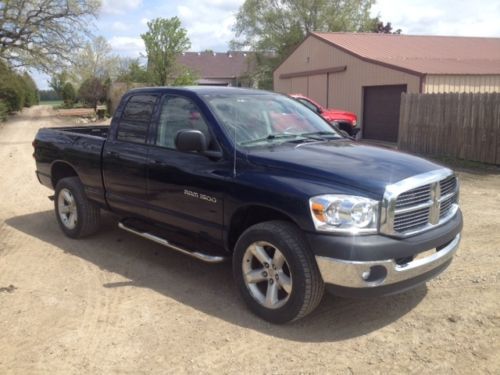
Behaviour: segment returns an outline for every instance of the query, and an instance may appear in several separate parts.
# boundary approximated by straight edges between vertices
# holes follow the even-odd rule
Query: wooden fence
[[[398,147],[403,150],[430,155],[448,156],[468,160],[496,164],[500,164],[500,93],[469,94],[465,93],[433,94],[403,94],[401,99],[399,132],[398,137]]]

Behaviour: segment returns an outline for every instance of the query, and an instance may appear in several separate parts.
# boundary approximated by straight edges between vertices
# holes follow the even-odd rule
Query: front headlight
[[[379,206],[379,202],[368,198],[348,195],[336,195],[330,194],[310,198],[309,202],[312,217],[316,230],[320,231],[341,233],[348,234],[361,234],[376,233],[378,228]]]

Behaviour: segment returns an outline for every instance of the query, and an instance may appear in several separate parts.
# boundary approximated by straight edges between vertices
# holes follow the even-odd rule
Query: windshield
[[[208,104],[219,119],[229,135],[236,140],[237,145],[245,147],[294,141],[313,140],[321,140],[330,138],[343,138],[325,120],[303,105],[294,100],[284,96],[270,93],[254,94],[205,94],[204,97]]]

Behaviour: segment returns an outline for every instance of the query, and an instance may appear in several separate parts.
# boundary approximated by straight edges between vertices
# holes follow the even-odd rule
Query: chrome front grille
[[[445,196],[447,195],[455,192],[457,187],[457,181],[455,176],[450,176],[440,181],[440,186],[441,196]]]
[[[409,236],[430,229],[447,221],[455,214],[458,208],[458,182],[452,171],[447,169],[442,169],[409,178],[394,184],[387,186],[382,207],[381,224],[381,233],[397,236]]]
[[[404,208],[413,206],[421,204],[426,202],[431,199],[431,189],[430,185],[426,185],[408,191],[403,193],[398,196],[396,203],[396,209]]]
[[[442,218],[446,217],[450,214],[450,210],[453,208],[453,204],[456,204],[457,202],[456,195],[453,195],[453,196],[449,198],[442,201],[440,207],[440,218]]]
[[[395,231],[400,232],[404,232],[408,230],[415,229],[427,225],[429,220],[430,208],[429,207],[421,209],[400,214],[396,214],[394,218],[394,227]]]

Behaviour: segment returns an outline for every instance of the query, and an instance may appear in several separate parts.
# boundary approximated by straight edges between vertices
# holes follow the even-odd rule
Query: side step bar
[[[147,232],[143,232],[136,229],[128,226],[121,222],[119,222],[118,226],[119,228],[147,239],[162,245],[170,248],[184,254],[208,263],[219,263],[228,259],[222,256],[218,256],[210,255],[198,252],[193,252],[179,247],[170,243],[165,239],[152,234]]]

